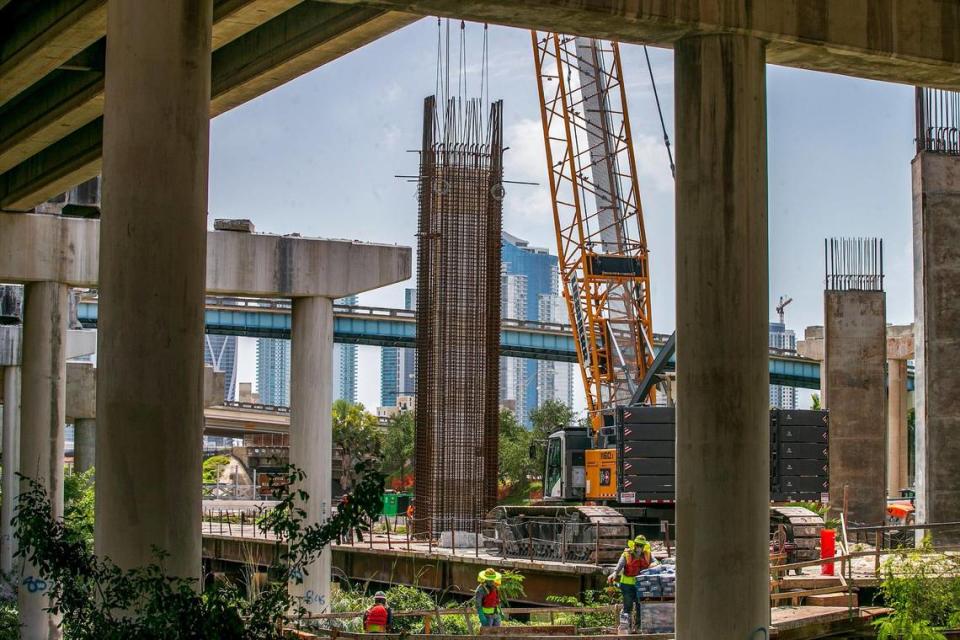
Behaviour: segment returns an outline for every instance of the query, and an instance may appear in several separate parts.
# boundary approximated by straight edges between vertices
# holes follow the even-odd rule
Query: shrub
[[[299,502],[308,500],[307,493],[295,487],[305,478],[303,471],[290,467],[285,482],[277,491],[278,506],[260,520],[261,531],[276,534],[279,560],[269,571],[276,580],[264,586],[256,598],[245,599],[236,585],[220,581],[200,593],[195,579],[166,576],[163,566],[165,551],[154,548],[155,563],[131,570],[120,569],[108,559],[98,558],[64,521],[52,519],[49,499],[43,486],[30,479],[28,490],[21,494],[14,518],[19,555],[28,558],[49,586],[52,613],[62,615],[64,635],[72,640],[116,640],[134,638],[141,640],[209,640],[225,638],[244,640],[275,640],[282,637],[281,627],[291,610],[299,618],[306,612],[302,602],[288,593],[287,582],[302,579],[304,568],[315,560],[330,542],[353,531],[362,538],[364,523],[382,511],[382,476],[369,465],[359,464],[356,472],[362,478],[355,491],[340,504],[336,515],[324,523],[305,524],[306,513]]]
[[[960,623],[960,557],[934,552],[930,538],[926,536],[919,548],[888,558],[883,565],[883,580],[881,584],[881,591],[886,605],[895,609],[895,614],[876,623],[880,638],[903,638],[909,640],[938,640],[943,637],[934,629],[952,626]]]

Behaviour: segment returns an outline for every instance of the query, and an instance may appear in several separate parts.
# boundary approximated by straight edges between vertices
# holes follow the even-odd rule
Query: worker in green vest
[[[639,535],[627,542],[627,547],[622,553],[614,570],[608,577],[608,582],[619,584],[623,600],[623,612],[629,617],[631,628],[635,629],[639,622],[634,616],[639,617],[639,607],[636,588],[637,576],[653,563],[652,551],[649,543],[643,535]]]

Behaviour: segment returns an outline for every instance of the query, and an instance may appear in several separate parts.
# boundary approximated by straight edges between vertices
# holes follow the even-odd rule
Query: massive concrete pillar
[[[96,550],[125,568],[153,563],[151,545],[167,551],[165,567],[170,575],[199,578],[201,569],[200,493],[197,485],[201,462],[202,389],[210,78],[211,2],[110,0],[108,8],[103,156],[103,210],[100,241],[100,285],[96,457]]]
[[[677,147],[677,390],[677,503],[678,559],[677,636],[678,640],[743,640],[760,635],[769,625],[768,574],[769,502],[768,275],[765,48],[763,41],[740,35],[690,37],[675,43]]]
[[[884,523],[886,490],[887,425],[884,365],[886,361],[885,292],[872,290],[826,290],[824,300],[824,321],[823,405],[830,412],[829,457],[830,500],[836,514],[842,510],[845,490],[847,495],[848,522],[875,525]]]
[[[74,422],[74,471],[81,474],[94,466],[96,427],[96,421],[92,419],[76,419]]]
[[[908,444],[907,421],[907,360],[887,359],[887,412],[888,416],[887,429],[887,497],[899,497],[901,489],[908,487]]]
[[[331,510],[332,436],[332,386],[329,379],[332,370],[333,326],[332,299],[323,297],[294,298],[292,308],[291,356],[290,435],[290,462],[305,472],[306,477],[301,487],[308,493],[306,524],[327,521]],[[290,588],[292,594],[303,598],[303,603],[309,612],[322,612],[330,608],[331,552],[327,547],[315,565],[308,567],[302,583],[291,583]]]
[[[43,484],[50,497],[52,515],[56,518],[63,514],[63,467],[66,370],[66,338],[68,314],[68,286],[59,283],[39,282],[25,286],[22,355],[20,454],[20,473]],[[22,640],[44,640],[60,637],[56,619],[43,610],[49,606],[47,591],[31,563],[27,561],[24,565],[18,596]],[[21,492],[27,487],[26,480],[20,480]]]
[[[20,467],[19,453],[20,447],[20,402],[21,374],[19,366],[6,366],[3,373],[4,393],[2,436],[2,478],[0,482],[2,498],[0,505],[0,572],[10,574],[13,567],[13,555],[16,549],[16,542],[13,535],[11,521],[18,492],[18,483],[16,475]]]
[[[915,364],[916,459],[917,518],[919,522],[960,522],[960,474],[956,465],[960,457],[960,298],[956,294],[960,281],[960,255],[955,248],[960,232],[960,157],[921,151],[913,161],[913,192],[915,315],[916,358]],[[960,543],[960,532],[935,534],[936,543]]]

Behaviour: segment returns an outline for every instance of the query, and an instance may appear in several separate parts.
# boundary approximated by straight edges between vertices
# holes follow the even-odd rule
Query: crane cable
[[[672,176],[676,180],[675,164],[673,159],[670,141],[666,127],[663,113],[649,55],[647,45],[643,45],[646,62],[659,116],[663,134],[664,142],[668,156]]]

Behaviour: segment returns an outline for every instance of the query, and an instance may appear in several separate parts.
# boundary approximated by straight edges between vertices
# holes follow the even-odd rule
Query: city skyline
[[[414,173],[417,160],[406,152],[421,140],[423,97],[435,91],[435,24],[422,20],[223,115],[211,122],[210,210],[214,216],[250,217],[260,230],[416,246],[416,187],[393,176]],[[800,336],[806,326],[823,324],[823,237],[877,235],[885,239],[889,323],[904,324],[913,321],[911,184],[910,163],[914,155],[914,91],[912,87],[768,65],[768,102],[770,283],[768,318],[775,321],[774,300],[786,291],[794,298],[788,325]],[[504,228],[536,245],[556,249],[536,84],[531,60],[529,32],[491,25],[488,31],[490,50],[490,96],[505,96],[505,177],[524,184],[508,184],[504,201]],[[621,50],[650,253],[653,324],[659,334],[675,329],[675,192],[642,47],[624,44]],[[668,132],[674,138],[673,54],[669,49],[649,48]],[[379,348],[358,347],[358,399],[371,408],[379,405]],[[365,305],[400,308],[411,281],[361,295]],[[480,38],[482,25],[467,24],[466,38]],[[581,385],[576,381],[574,408],[583,409]],[[350,126],[358,117],[368,124],[361,132]],[[361,74],[371,82],[356,83]]]

